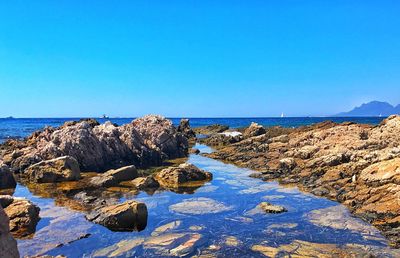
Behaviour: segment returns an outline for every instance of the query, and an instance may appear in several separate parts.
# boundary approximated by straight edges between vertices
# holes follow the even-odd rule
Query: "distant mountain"
[[[400,105],[394,106],[386,102],[374,101],[371,102],[362,104],[361,106],[357,107],[352,110],[348,112],[343,112],[336,115],[334,116],[347,117],[352,117],[379,116],[388,116],[394,114],[400,114]]]

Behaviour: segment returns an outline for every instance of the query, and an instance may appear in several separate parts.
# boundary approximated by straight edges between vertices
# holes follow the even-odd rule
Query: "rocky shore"
[[[281,183],[296,184],[306,191],[335,200],[344,204],[357,216],[372,224],[382,231],[395,247],[400,247],[400,116],[391,116],[377,126],[349,123],[338,124],[331,122],[326,122],[310,126],[295,128],[284,128],[278,127],[264,128],[260,125],[254,124],[234,134],[232,130],[214,132],[200,141],[213,147],[217,150],[206,156],[259,171],[251,175],[266,181],[278,179]]]

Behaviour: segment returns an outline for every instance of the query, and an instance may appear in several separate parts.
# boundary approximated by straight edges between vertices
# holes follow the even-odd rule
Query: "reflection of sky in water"
[[[326,208],[338,205],[337,203],[300,192],[297,188],[285,188],[274,182],[268,183],[248,177],[251,170],[243,169],[198,155],[191,155],[188,161],[201,168],[213,173],[214,180],[197,189],[194,194],[180,194],[168,191],[158,191],[152,195],[142,192],[136,196],[128,195],[120,200],[134,199],[146,202],[149,214],[147,228],[140,232],[112,232],[101,226],[85,221],[80,221],[78,225],[74,220],[69,220],[67,216],[62,217],[64,225],[70,231],[76,227],[87,227],[86,231],[91,234],[88,238],[84,238],[61,247],[52,250],[47,253],[53,255],[63,254],[69,257],[80,257],[91,254],[96,250],[110,246],[124,239],[132,239],[140,237],[146,238],[159,226],[178,220],[183,221],[175,232],[189,232],[189,226],[203,226],[199,233],[203,235],[204,240],[199,248],[205,248],[213,244],[221,245],[220,254],[231,256],[247,255],[251,256],[260,255],[250,250],[251,246],[266,241],[274,246],[289,243],[296,239],[313,242],[342,244],[351,243],[382,245],[386,245],[377,230],[358,219],[354,219],[379,239],[368,239],[358,232],[329,227],[320,227],[308,222],[306,215],[313,210]],[[233,208],[219,213],[195,215],[177,213],[170,210],[170,206],[192,198],[200,198],[202,197],[211,199]],[[53,214],[65,212],[75,214],[63,207],[54,207],[54,200],[32,196],[26,188],[19,186],[16,191],[16,196],[24,196],[40,206],[44,215],[50,208]],[[258,214],[245,216],[262,201],[266,201],[287,207],[288,212],[280,214]],[[32,240],[23,240],[19,242],[22,254],[29,254],[29,250],[35,250],[35,244],[44,242],[36,237]],[[222,245],[226,236],[235,236],[241,243],[238,247]],[[42,218],[39,223],[37,233],[50,225],[52,216]],[[203,152],[211,152],[210,148],[200,145],[196,145]],[[147,251],[138,246],[137,255],[145,255]],[[53,236],[38,234],[43,238],[51,241]],[[51,230],[46,233],[51,235]]]

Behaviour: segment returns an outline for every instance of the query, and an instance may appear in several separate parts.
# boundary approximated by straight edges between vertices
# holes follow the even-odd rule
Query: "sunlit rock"
[[[175,167],[170,167],[162,170],[154,175],[154,178],[159,182],[161,186],[168,188],[175,188],[191,186],[196,186],[204,184],[204,182],[212,179],[212,174],[198,168],[191,164],[185,163]]]

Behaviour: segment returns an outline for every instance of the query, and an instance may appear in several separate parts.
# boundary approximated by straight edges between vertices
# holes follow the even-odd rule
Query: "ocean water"
[[[252,122],[256,122],[264,126],[272,126],[295,127],[317,123],[329,120],[340,123],[347,121],[370,124],[378,124],[385,118],[375,117],[345,117],[347,118],[339,117],[289,117],[287,118],[189,118],[192,127],[196,127],[215,124],[220,124],[227,125],[234,128],[247,126]],[[78,120],[81,118],[15,118],[11,119],[7,118],[0,118],[0,143],[7,139],[14,138],[22,138],[27,136],[36,131],[48,126],[56,127],[61,125],[67,121]],[[101,124],[108,120],[119,125],[125,124],[130,122],[135,118],[115,118],[105,119],[99,118],[98,120]],[[180,118],[170,118],[176,126],[179,124]]]

